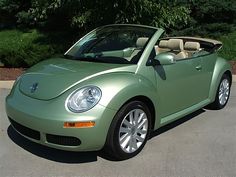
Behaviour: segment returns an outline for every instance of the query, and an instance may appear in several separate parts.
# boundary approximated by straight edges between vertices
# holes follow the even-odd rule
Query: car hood
[[[100,75],[106,74],[111,72],[126,71],[128,65],[120,64],[114,64],[100,63],[79,61],[73,60],[63,59],[57,58],[59,59],[52,59],[44,61],[36,65],[29,69],[26,73],[22,75],[19,81],[19,87],[21,92],[26,95],[36,99],[45,100],[49,100],[59,96],[60,95],[77,84],[94,77],[98,77]]]

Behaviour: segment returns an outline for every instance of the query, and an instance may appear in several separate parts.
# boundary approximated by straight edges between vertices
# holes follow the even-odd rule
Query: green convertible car
[[[108,25],[97,28],[83,37],[70,48],[62,58],[56,58],[43,61],[30,68],[21,76],[17,79],[10,93],[6,99],[6,111],[12,126],[19,133],[32,141],[54,148],[72,151],[91,151],[103,149],[111,156],[116,159],[121,160],[135,156],[142,150],[151,132],[169,123],[201,108],[207,106],[214,109],[221,109],[226,105],[229,98],[232,78],[231,68],[225,59],[217,56],[217,52],[222,46],[221,42],[209,39],[190,37],[164,37],[164,30],[153,27],[138,25]]]

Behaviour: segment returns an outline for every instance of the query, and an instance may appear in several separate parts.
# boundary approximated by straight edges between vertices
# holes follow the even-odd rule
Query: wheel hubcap
[[[221,105],[225,105],[229,97],[229,92],[230,88],[229,84],[230,85],[228,80],[226,79],[225,79],[221,82],[219,90],[219,102]]]
[[[134,152],[143,144],[147,134],[148,126],[148,121],[146,113],[143,110],[139,109],[135,109],[131,111],[124,117],[119,130],[119,143],[122,150],[127,153],[131,153]]]

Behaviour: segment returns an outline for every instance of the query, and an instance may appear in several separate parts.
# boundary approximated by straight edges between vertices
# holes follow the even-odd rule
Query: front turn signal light
[[[62,127],[67,128],[90,128],[95,126],[95,122],[93,121],[87,121],[85,122],[64,122],[64,126]]]

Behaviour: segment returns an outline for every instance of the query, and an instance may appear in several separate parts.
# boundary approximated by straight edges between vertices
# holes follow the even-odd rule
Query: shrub
[[[180,30],[176,30],[171,33],[171,35],[176,36],[174,35],[183,36],[185,35],[190,36],[197,36],[213,38],[218,38],[223,35],[225,35],[233,31],[234,30],[234,26],[232,24],[222,23],[209,23],[211,24],[206,24],[191,26],[191,27]]]
[[[236,60],[236,51],[235,47],[236,41],[236,31],[234,31],[234,32],[227,35],[224,35],[219,38],[220,42],[221,40],[223,44],[223,48],[219,51],[219,55],[229,60]]]
[[[55,49],[50,44],[40,43],[40,38],[44,37],[44,35],[35,30],[24,32],[17,30],[8,30],[0,32],[0,58],[2,63],[7,67],[29,67],[35,64],[40,61],[48,58],[55,54]]]

